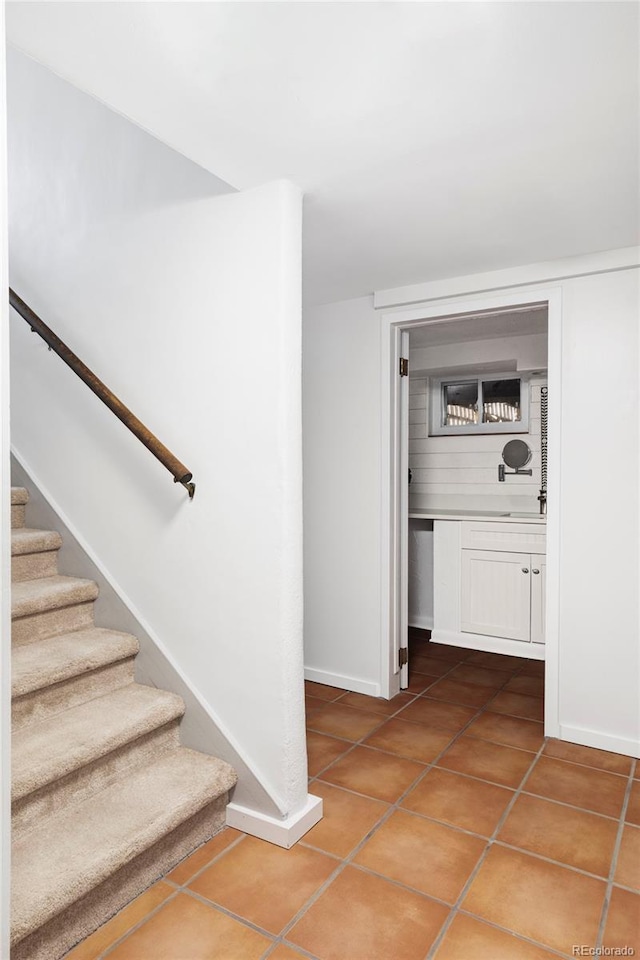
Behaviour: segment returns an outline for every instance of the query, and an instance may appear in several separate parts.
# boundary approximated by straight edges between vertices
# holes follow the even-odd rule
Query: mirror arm
[[[499,482],[504,482],[506,475],[525,475],[532,476],[533,474],[532,469],[527,469],[517,468],[511,471],[507,471],[504,464],[499,464],[498,469],[498,478]]]

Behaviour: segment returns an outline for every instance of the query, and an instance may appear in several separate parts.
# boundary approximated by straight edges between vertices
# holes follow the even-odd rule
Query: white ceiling
[[[431,323],[410,329],[410,346],[412,350],[442,345],[497,339],[536,334],[546,334],[548,329],[548,308],[544,306],[517,311],[476,315],[453,320],[448,320],[444,323]]]
[[[373,290],[631,245],[638,238],[638,3],[534,2],[243,3],[101,2],[7,2],[7,33],[11,42],[236,187],[245,188],[284,176],[305,189],[304,264],[306,300],[320,302],[365,295]]]

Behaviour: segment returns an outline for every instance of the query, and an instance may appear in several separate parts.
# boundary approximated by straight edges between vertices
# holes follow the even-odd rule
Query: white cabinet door
[[[468,550],[462,549],[461,602],[461,631],[530,642],[531,591],[531,555],[508,552]]]
[[[531,556],[531,642],[543,644],[545,639],[546,595],[546,558],[539,556]]]

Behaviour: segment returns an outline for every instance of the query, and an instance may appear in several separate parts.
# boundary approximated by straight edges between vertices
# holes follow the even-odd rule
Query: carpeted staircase
[[[12,886],[12,960],[56,960],[181,859],[223,827],[229,792],[237,780],[232,767],[222,761],[179,745],[179,723],[185,707],[179,696],[134,682],[134,660],[139,649],[136,637],[94,626],[93,604],[99,589],[93,581],[57,575],[57,552],[62,543],[58,533],[25,528],[26,489],[12,488],[12,692],[13,744],[12,821],[13,835]]]

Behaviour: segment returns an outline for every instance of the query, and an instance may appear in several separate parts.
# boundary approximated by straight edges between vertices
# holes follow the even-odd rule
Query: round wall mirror
[[[532,454],[531,450],[527,443],[519,439],[515,439],[508,442],[504,447],[502,453],[502,457],[507,466],[512,469],[517,470],[523,467],[530,461]]]

